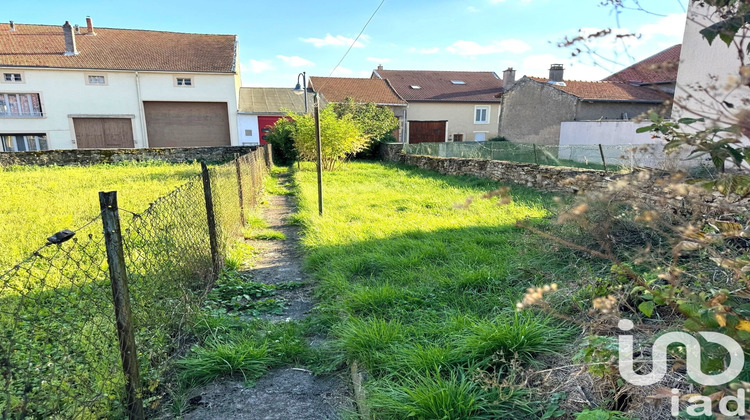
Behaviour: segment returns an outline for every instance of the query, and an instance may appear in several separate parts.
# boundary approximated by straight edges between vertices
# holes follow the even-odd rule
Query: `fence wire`
[[[669,155],[663,152],[663,144],[633,144],[611,145],[576,145],[540,145],[512,142],[493,142],[421,143],[404,145],[404,152],[408,154],[444,157],[456,157],[495,160],[555,166],[596,169],[601,170],[605,168],[612,171],[630,170],[640,167],[668,170],[700,165],[700,162],[688,160],[685,154],[677,153]]]
[[[48,244],[0,276],[0,415],[4,418],[86,419],[127,417],[125,389],[104,238],[100,214],[76,231],[74,238],[58,244]],[[173,378],[172,361],[189,342],[188,324],[216,279],[212,263],[202,178],[198,174],[185,184],[157,200],[141,213],[120,208],[120,220],[141,381],[140,386],[147,413],[158,413],[166,393],[166,386]],[[259,203],[264,177],[271,162],[264,149],[258,149],[229,163],[209,167],[221,257],[227,249],[226,245],[241,229],[240,202],[248,210]]]

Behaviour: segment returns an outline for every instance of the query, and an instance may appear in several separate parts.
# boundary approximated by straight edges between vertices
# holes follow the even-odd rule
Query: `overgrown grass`
[[[63,229],[75,229],[99,213],[98,191],[118,191],[118,200],[120,207],[134,211],[141,211],[152,201],[169,192],[192,176],[199,174],[199,166],[191,164],[173,164],[157,162],[146,162],[78,167],[35,167],[29,166],[0,168],[0,224],[3,228],[0,232],[0,272],[17,263],[46,242],[46,238]]]
[[[504,418],[509,409],[532,411],[527,393],[514,391],[500,406],[496,398],[488,395],[472,373],[478,370],[488,373],[512,369],[509,359],[522,365],[539,364],[539,357],[559,350],[572,339],[571,328],[544,317],[513,312],[513,305],[526,288],[576,277],[578,269],[566,262],[571,252],[557,249],[514,225],[520,219],[530,219],[534,223],[545,223],[552,197],[527,188],[512,187],[513,203],[499,207],[496,199],[477,199],[499,185],[479,178],[446,176],[402,166],[372,163],[349,163],[341,171],[324,173],[324,217],[318,217],[315,175],[310,165],[295,174],[300,204],[297,221],[305,228],[306,265],[319,282],[317,294],[321,300],[319,321],[329,328],[344,358],[357,361],[373,375],[372,409],[375,418]],[[490,393],[503,394],[499,382]]]

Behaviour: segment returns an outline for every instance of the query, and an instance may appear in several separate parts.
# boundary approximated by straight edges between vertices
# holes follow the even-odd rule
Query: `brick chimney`
[[[378,65],[377,70],[381,71],[385,69],[384,68],[382,64],[380,65]]]
[[[9,23],[10,27],[10,31],[16,31],[15,25],[14,21],[10,21]]]
[[[65,51],[64,55],[69,56],[77,55],[78,51],[76,45],[75,37],[73,28],[67,20],[63,26],[63,31],[65,42]]]
[[[90,35],[96,35],[96,33],[94,31],[93,23],[91,18],[89,17],[91,16],[87,16],[86,19],[87,27],[88,31],[87,34]]]
[[[562,64],[552,64],[549,71],[549,81],[556,82],[563,82],[564,80],[563,75],[564,77],[564,68]]]
[[[514,85],[515,81],[516,71],[511,67],[510,67],[503,72],[503,88],[507,90],[508,89],[509,89]]]

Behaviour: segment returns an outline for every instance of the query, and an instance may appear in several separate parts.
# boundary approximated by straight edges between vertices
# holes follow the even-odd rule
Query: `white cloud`
[[[642,25],[636,32],[642,35],[643,39],[650,39],[656,36],[663,36],[680,40],[682,39],[684,33],[686,21],[686,13],[678,13],[665,16],[655,23]]]
[[[597,66],[581,63],[569,58],[564,58],[551,54],[530,55],[523,58],[517,77],[518,79],[522,75],[540,77],[548,77],[550,64],[563,64],[565,69],[564,79],[571,80],[600,80],[611,73]]]
[[[412,47],[407,50],[407,52],[411,53],[428,54],[434,54],[439,52],[440,48],[437,47],[433,48],[418,48]]]
[[[468,12],[473,13],[479,12],[479,9],[473,6],[468,6],[467,9]]]
[[[354,71],[348,68],[338,66],[332,74],[332,76],[337,77],[347,77],[351,76],[354,72]]]
[[[366,60],[372,62],[382,64],[390,62],[392,60],[389,58],[383,58],[371,57],[367,57]]]
[[[355,42],[353,38],[349,38],[342,35],[338,35],[334,36],[330,34],[326,34],[325,38],[301,38],[302,42],[311,43],[316,47],[331,46],[344,46],[348,47],[354,43],[353,48],[361,48],[365,46],[362,42],[358,41]],[[363,36],[359,38],[366,41],[367,36]]]
[[[269,60],[264,60],[260,61],[251,59],[247,68],[243,64],[241,67],[241,71],[249,71],[252,73],[262,73],[266,71],[270,70],[274,68]]]
[[[291,67],[308,67],[316,65],[308,60],[298,56],[293,56],[277,55],[277,59],[278,58]]]
[[[464,56],[473,56],[500,53],[508,52],[516,54],[520,54],[530,50],[531,46],[522,40],[508,39],[507,40],[495,41],[487,45],[481,45],[477,42],[460,40],[455,42],[450,46],[446,48],[448,52]]]

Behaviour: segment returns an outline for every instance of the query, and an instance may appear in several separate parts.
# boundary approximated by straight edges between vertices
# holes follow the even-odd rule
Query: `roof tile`
[[[651,88],[632,85],[627,83],[623,83],[607,81],[571,81],[565,80],[564,85],[550,84],[548,85],[584,100],[615,101],[630,101],[654,103],[660,103],[670,98],[671,96],[660,90]],[[529,79],[542,83],[548,83],[549,79],[543,78],[529,77]]]
[[[441,71],[382,70],[376,70],[373,75],[387,80],[399,95],[407,101],[460,102],[500,102],[496,95],[503,91],[503,81],[493,72]],[[455,84],[451,81],[462,81],[466,84]],[[419,86],[418,90],[412,86]]]
[[[641,83],[647,84],[658,83],[668,83],[677,81],[677,75],[680,59],[681,49],[681,45],[678,44],[630,66],[603,79],[605,81]]]
[[[370,102],[383,105],[406,105],[406,101],[399,96],[390,86],[386,81],[378,79],[352,78],[332,77],[320,77],[312,76],[310,79],[311,87],[321,93],[329,102],[344,102],[347,98],[351,97],[357,102],[365,103]]]
[[[304,95],[297,94],[290,88],[278,88],[240,87],[239,105],[238,110],[244,113],[282,115],[289,111],[300,113],[305,112],[304,99]],[[308,110],[313,110],[313,96],[310,92],[308,95]]]

